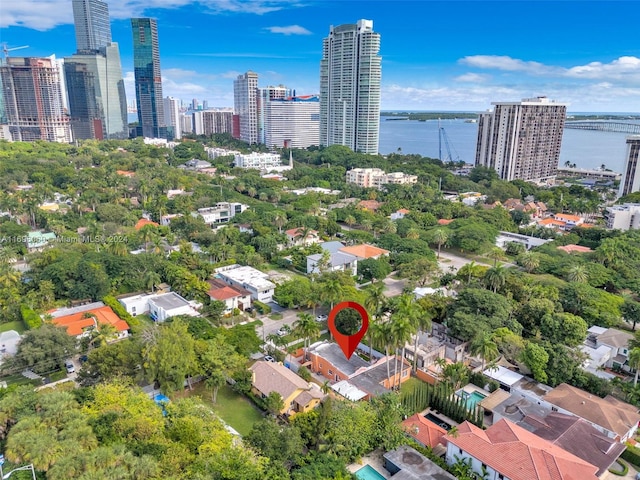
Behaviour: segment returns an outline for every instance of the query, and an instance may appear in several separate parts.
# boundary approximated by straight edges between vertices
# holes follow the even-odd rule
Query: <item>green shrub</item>
[[[117,316],[128,323],[130,327],[135,328],[140,326],[140,321],[126,311],[126,309],[118,301],[115,297],[111,296],[105,296],[102,300],[104,304],[110,307],[114,312]]]
[[[254,299],[253,303],[253,307],[261,314],[270,314],[272,310],[270,306],[265,304],[264,303]]]
[[[627,443],[627,449],[622,453],[621,458],[627,461],[636,467],[640,468],[640,449],[632,445]]]
[[[26,306],[27,305],[22,305],[20,308],[22,319],[26,328],[30,330],[39,328],[42,324],[42,320],[40,316],[32,309]]]
[[[312,377],[311,373],[307,367],[303,366],[301,366],[297,372],[299,376],[303,379],[308,382],[311,381]]]
[[[628,474],[629,468],[627,464],[623,461],[619,459],[615,461],[618,464],[622,467],[622,470],[618,470],[614,468],[615,464],[610,468],[607,470],[611,473],[618,476],[624,476]]]

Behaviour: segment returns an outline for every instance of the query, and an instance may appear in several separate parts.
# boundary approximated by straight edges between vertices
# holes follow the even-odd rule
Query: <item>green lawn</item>
[[[202,382],[194,387],[193,392],[186,392],[191,396],[198,396],[209,406],[228,424],[244,436],[250,432],[254,423],[263,418],[263,416],[259,409],[248,399],[242,395],[236,392],[228,385],[221,387],[218,393],[216,405],[211,403],[211,392],[205,388]]]
[[[5,332],[10,330],[14,330],[21,334],[26,330],[24,323],[20,320],[16,320],[18,321],[9,322],[1,324],[0,325],[0,333]]]
[[[402,383],[400,389],[402,395],[410,394],[415,390],[417,389],[419,385],[423,385],[425,382],[422,381],[417,378],[413,377],[411,377],[406,381]]]

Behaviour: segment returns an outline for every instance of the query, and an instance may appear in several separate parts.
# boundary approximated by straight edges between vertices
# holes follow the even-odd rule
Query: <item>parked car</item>
[[[283,337],[289,334],[289,330],[288,329],[283,327],[276,331],[276,334],[281,337]]]
[[[81,364],[84,363],[88,361],[88,357],[87,355],[83,355],[79,357],[79,360]]]
[[[316,321],[321,322],[325,321],[329,318],[328,317],[327,315],[320,315],[316,316]]]
[[[71,360],[67,360],[66,362],[65,360],[65,365],[67,373],[74,373],[75,371],[75,367],[72,361]]]
[[[275,358],[269,355],[265,355],[264,360],[268,362],[275,362]]]

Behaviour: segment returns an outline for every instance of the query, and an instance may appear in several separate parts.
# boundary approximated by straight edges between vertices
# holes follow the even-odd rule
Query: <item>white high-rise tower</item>
[[[234,108],[235,112],[239,117],[240,128],[239,135],[239,139],[250,144],[258,143],[259,139],[258,118],[258,75],[250,71],[242,75],[239,75],[234,82]]]
[[[509,181],[517,179],[541,183],[552,182],[556,177],[566,113],[567,104],[554,102],[545,97],[538,97],[517,102],[493,102],[494,110],[480,115],[479,121],[475,164],[495,169],[501,179]]]
[[[373,20],[360,20],[355,24],[346,24],[330,28],[329,36],[323,40],[323,53],[320,69],[320,142],[324,147],[336,144],[347,146],[353,150],[371,154],[378,154],[380,111],[381,59],[379,54],[380,42],[380,34],[373,32]]]

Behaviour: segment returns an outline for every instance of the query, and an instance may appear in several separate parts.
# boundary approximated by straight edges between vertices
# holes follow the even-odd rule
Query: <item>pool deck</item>
[[[391,476],[388,471],[384,468],[383,459],[382,457],[383,453],[381,450],[377,450],[366,456],[361,459],[361,463],[353,463],[347,466],[347,470],[351,473],[354,473],[366,465],[370,465],[372,467],[381,475],[386,479],[391,479]]]
[[[463,391],[470,394],[474,392],[481,394],[485,397],[486,397],[491,393],[473,384],[469,383],[462,388]]]

